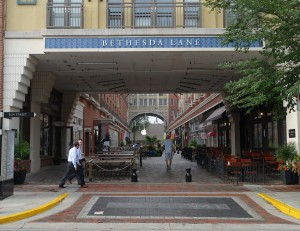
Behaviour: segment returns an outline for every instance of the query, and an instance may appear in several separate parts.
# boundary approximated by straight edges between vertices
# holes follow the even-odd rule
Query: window
[[[232,25],[236,18],[236,14],[231,10],[230,9],[226,9],[224,13],[224,27],[228,27]]]
[[[184,23],[185,27],[196,27],[200,26],[200,9],[199,0],[185,0],[184,19]]]
[[[253,138],[254,144],[254,148],[261,148],[263,147],[262,142],[262,124],[260,123],[258,124],[254,124]]]
[[[109,21],[108,19],[109,27],[110,28],[120,28],[124,26],[124,14],[122,4],[123,1],[121,0],[108,0],[109,5],[108,6],[108,15]]]
[[[49,115],[45,114],[42,113],[40,116],[41,129],[40,136],[40,155],[43,155],[48,156],[50,153],[50,125],[49,127],[50,122],[49,119],[50,121]]]
[[[153,99],[149,99],[149,104],[150,106],[154,104],[152,104]]]
[[[277,121],[269,121],[267,127],[268,125],[268,146],[269,148],[273,148],[278,147],[278,140],[279,142],[278,135],[278,126]]]
[[[17,4],[20,5],[36,5],[37,1],[38,0],[17,0]]]
[[[174,99],[171,99],[170,101],[171,105],[174,105]]]
[[[49,19],[48,26],[57,28],[62,27],[64,27],[81,28],[82,24],[82,4],[83,4],[82,0],[53,0],[48,2],[48,9]]]
[[[137,0],[135,1],[134,10],[134,26],[137,27],[173,27],[174,25],[174,13],[173,0]]]

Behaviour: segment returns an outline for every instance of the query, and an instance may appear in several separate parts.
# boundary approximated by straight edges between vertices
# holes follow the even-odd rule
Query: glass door
[[[51,26],[56,28],[63,27],[80,27],[81,25],[81,17],[82,19],[81,10],[81,5],[83,4],[83,0],[52,0],[48,2],[51,3],[51,7],[49,7],[50,15]]]
[[[134,9],[134,27],[149,27],[153,28],[166,27],[173,27],[174,25],[174,9],[173,0],[135,0]]]

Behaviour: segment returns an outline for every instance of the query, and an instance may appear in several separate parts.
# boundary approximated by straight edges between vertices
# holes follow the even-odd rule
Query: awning
[[[216,120],[221,118],[223,114],[226,110],[225,106],[223,106],[219,108],[214,111],[205,121],[206,122],[208,122]]]
[[[214,130],[212,131],[207,133],[207,136],[211,137],[215,137],[217,134],[218,133]]]

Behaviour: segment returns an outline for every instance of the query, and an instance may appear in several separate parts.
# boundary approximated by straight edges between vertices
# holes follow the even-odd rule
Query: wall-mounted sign
[[[295,129],[289,129],[289,138],[295,138],[296,137],[296,133]]]
[[[223,39],[217,36],[208,36],[186,37],[180,37],[89,37],[77,38],[71,37],[49,38],[45,38],[45,49],[95,49],[128,48],[194,48],[233,48],[235,44],[229,44],[225,45],[221,43]],[[262,47],[262,42],[255,42],[249,46],[252,47]]]

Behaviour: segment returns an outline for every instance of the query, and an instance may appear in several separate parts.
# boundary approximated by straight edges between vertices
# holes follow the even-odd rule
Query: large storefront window
[[[219,123],[218,124],[218,147],[231,147],[231,134],[230,123],[226,120],[227,121],[223,121]]]
[[[40,116],[41,129],[40,136],[40,144],[41,146],[40,155],[48,156],[50,153],[50,145],[51,141],[50,126],[49,127],[50,121],[50,116],[42,113]]]
[[[278,146],[279,137],[278,136],[278,125],[277,121],[272,121],[268,122],[268,144],[269,148],[277,148]]]
[[[256,149],[258,149],[262,148],[262,125],[261,123],[259,124],[254,124],[254,128],[253,141],[255,142],[253,142],[255,150]]]
[[[241,111],[241,148],[245,150],[249,150],[256,149],[263,151],[270,151],[275,149],[282,145],[286,142],[286,124],[285,119],[279,120],[274,120],[271,109],[264,108],[262,109],[253,111],[249,114],[245,114]]]

